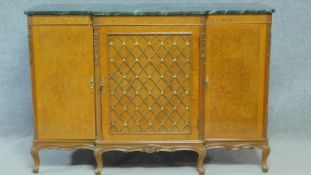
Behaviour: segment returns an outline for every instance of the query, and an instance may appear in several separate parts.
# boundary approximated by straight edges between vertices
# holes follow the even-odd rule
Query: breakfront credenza
[[[204,160],[208,149],[217,148],[257,148],[262,150],[261,166],[263,171],[268,171],[267,160],[270,150],[267,137],[267,114],[271,15],[274,10],[258,4],[137,4],[98,4],[44,5],[35,7],[25,12],[28,16],[29,42],[33,100],[34,124],[34,138],[31,152],[35,163],[34,172],[38,172],[39,162],[38,150],[43,149],[88,149],[93,150],[97,163],[96,173],[101,175],[102,163],[102,153],[115,150],[128,152],[139,151],[150,153],[165,151],[191,150],[198,153],[198,171],[204,175]]]

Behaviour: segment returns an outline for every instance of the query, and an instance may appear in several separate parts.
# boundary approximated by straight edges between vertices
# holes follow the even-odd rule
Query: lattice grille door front
[[[190,120],[191,98],[190,94],[191,84],[191,62],[190,58],[191,54],[191,35],[187,34],[173,34],[175,33],[165,34],[157,33],[153,34],[108,34],[108,40],[109,46],[108,50],[109,66],[110,107],[110,133],[123,133],[142,132],[146,133],[153,132],[190,132]]]
[[[156,134],[191,134],[192,130],[192,110],[197,106],[193,106],[192,95],[193,78],[193,32],[112,32],[107,32],[104,42],[106,41],[106,57],[103,61],[107,63],[106,71],[105,89],[108,95],[102,99],[108,101],[104,107],[107,112],[103,114],[103,120],[108,122],[103,128],[109,135]]]

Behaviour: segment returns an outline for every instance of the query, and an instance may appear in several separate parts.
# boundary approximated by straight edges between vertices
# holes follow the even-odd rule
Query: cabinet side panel
[[[223,24],[216,25],[207,25],[207,40],[206,49],[207,53],[206,72],[209,82],[205,95],[206,99],[205,108],[205,134],[205,138],[259,138],[263,137],[265,126],[265,119],[266,115],[264,111],[265,107],[266,83],[266,66],[267,24]]]
[[[37,124],[38,139],[95,139],[95,129],[94,94],[90,88],[90,79],[94,75],[93,62],[93,47],[92,26],[32,26],[33,63],[32,64],[34,73],[33,76],[34,100],[36,105],[35,109]]]

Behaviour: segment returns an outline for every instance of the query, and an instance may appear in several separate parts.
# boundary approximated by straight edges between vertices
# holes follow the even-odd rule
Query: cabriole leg
[[[205,174],[204,161],[206,156],[206,152],[205,148],[202,148],[198,150],[198,156],[197,165],[199,173],[199,175],[203,175]]]
[[[262,147],[262,151],[261,164],[262,171],[266,173],[267,171],[268,173],[269,167],[267,161],[268,157],[270,153],[270,147],[267,143],[267,145],[265,145]]]
[[[95,150],[94,153],[95,158],[97,163],[97,167],[95,173],[96,171],[96,175],[101,175],[101,173],[103,165],[102,156],[102,152],[99,150]]]
[[[39,157],[39,148],[35,146],[33,146],[31,150],[31,154],[34,162],[34,166],[32,171],[34,172],[32,173],[38,173],[39,169],[40,160]]]

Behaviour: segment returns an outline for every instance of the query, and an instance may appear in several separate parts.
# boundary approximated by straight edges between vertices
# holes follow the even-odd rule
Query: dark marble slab
[[[40,5],[29,9],[25,11],[25,14],[30,15],[81,15],[104,16],[122,16],[129,15],[133,16],[154,15],[195,15],[218,14],[269,14],[274,12],[274,9],[257,3],[239,3],[241,4],[233,3],[229,4],[229,3],[187,3],[121,3],[117,4],[107,3],[101,4],[50,4]]]

